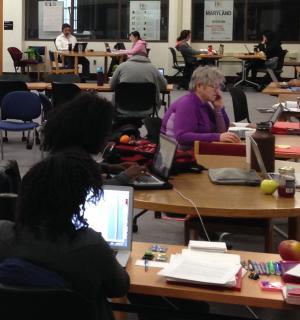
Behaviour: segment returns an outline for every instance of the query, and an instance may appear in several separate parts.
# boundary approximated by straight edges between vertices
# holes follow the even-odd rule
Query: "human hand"
[[[294,80],[290,80],[288,83],[289,86],[300,86],[300,80],[296,79],[292,79]]]
[[[224,105],[222,97],[220,93],[219,92],[216,94],[216,98],[212,103],[213,105],[215,110],[218,111],[222,109]]]
[[[241,141],[240,139],[235,133],[231,132],[225,132],[220,134],[220,142],[236,143],[240,143]]]
[[[141,166],[137,164],[133,164],[125,170],[124,169],[124,173],[128,176],[129,179],[134,179],[138,177],[146,172],[146,168],[145,166]]]

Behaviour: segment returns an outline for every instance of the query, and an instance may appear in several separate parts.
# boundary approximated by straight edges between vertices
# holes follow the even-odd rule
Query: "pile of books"
[[[230,288],[236,290],[241,290],[242,278],[242,269],[240,255],[215,252],[204,252],[198,249],[183,249],[180,254],[172,255],[170,259],[170,263],[163,269],[158,274],[165,277],[168,282],[172,282],[188,284],[222,287]]]
[[[286,302],[290,304],[293,304],[300,305],[300,264],[299,262],[291,261],[282,261],[281,263],[281,267],[283,275],[282,276],[283,280],[286,284],[282,289],[283,296]]]

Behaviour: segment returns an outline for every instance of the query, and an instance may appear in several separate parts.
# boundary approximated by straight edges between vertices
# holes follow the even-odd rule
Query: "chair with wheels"
[[[75,84],[71,83],[67,83],[53,82],[52,85],[52,100],[53,106],[55,109],[58,105],[63,104],[71,100],[78,94],[81,92],[80,88]]]
[[[136,83],[122,82],[117,85],[115,89],[116,117],[116,122],[119,126],[121,124],[132,123],[140,127],[142,124],[141,120],[147,117],[157,115],[156,88],[155,84],[151,83]]]
[[[41,102],[39,96],[31,92],[25,91],[18,91],[14,92],[10,92],[3,98],[1,108],[0,130],[1,156],[2,161],[4,157],[3,146],[2,131],[28,131],[27,142],[27,148],[31,150],[32,146],[30,140],[30,132],[33,131],[33,145],[36,142],[35,137],[36,137],[35,130],[39,125],[39,123],[32,121],[41,115]],[[20,122],[20,120],[24,122]],[[10,120],[3,120],[8,119]]]
[[[251,123],[249,116],[247,99],[245,94],[243,90],[237,87],[233,87],[232,89],[231,87],[230,93],[232,98],[234,115],[235,119],[235,122],[239,122],[245,120],[249,123]]]
[[[31,59],[23,59],[23,52],[18,49],[19,48],[14,47],[10,47],[7,49],[13,61],[14,69],[15,69],[15,73],[18,73],[19,69],[21,69],[21,73],[25,73],[25,69],[27,66],[27,72],[29,75],[29,66],[32,65],[36,65],[38,64],[37,60]]]
[[[177,60],[176,50],[174,48],[170,47],[169,48],[169,49],[171,53],[173,61],[173,65],[172,68],[176,70],[177,70],[176,74],[172,76],[175,77],[180,74],[183,76],[184,68],[185,68],[185,64],[179,64]]]

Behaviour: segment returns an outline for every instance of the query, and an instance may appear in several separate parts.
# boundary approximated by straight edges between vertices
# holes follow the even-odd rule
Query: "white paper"
[[[188,244],[189,249],[194,249],[204,251],[213,252],[211,251],[218,252],[226,252],[227,250],[226,243],[224,242],[203,241],[201,241],[189,240],[189,246]]]
[[[300,263],[298,264],[294,267],[287,271],[286,274],[297,277],[300,277]]]
[[[164,268],[170,264],[168,262],[156,261],[148,260],[147,265],[147,267],[162,268]],[[135,265],[145,267],[145,260],[139,259],[140,260],[136,260]]]

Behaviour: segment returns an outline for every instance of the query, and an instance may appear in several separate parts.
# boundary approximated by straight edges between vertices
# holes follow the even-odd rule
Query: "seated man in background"
[[[71,44],[73,49],[74,47],[77,42],[77,41],[76,37],[71,34],[71,26],[66,23],[62,25],[62,33],[56,38],[55,43],[57,50],[69,50],[69,44]],[[82,77],[84,78],[88,78],[90,74],[90,64],[89,60],[85,57],[78,57],[78,64],[82,64]],[[74,68],[74,57],[65,57],[65,63],[70,69]]]
[[[111,88],[115,89],[118,84],[123,82],[140,83],[151,83],[155,84],[156,88],[156,104],[159,109],[160,105],[160,91],[165,90],[167,83],[166,79],[162,76],[158,70],[151,62],[147,57],[139,55],[135,55],[129,59],[125,62],[119,65],[115,71],[110,81]]]
[[[223,83],[225,79],[223,75],[219,69],[215,67],[203,66],[205,67],[199,67],[193,72],[189,87],[190,93],[180,98],[173,103],[164,115],[161,131],[164,134],[178,141],[179,147],[185,149],[192,148],[196,140],[208,142],[219,141],[224,142],[237,143],[241,141],[236,134],[227,131],[229,126],[229,119],[224,108],[223,101],[221,94],[220,87]]]

